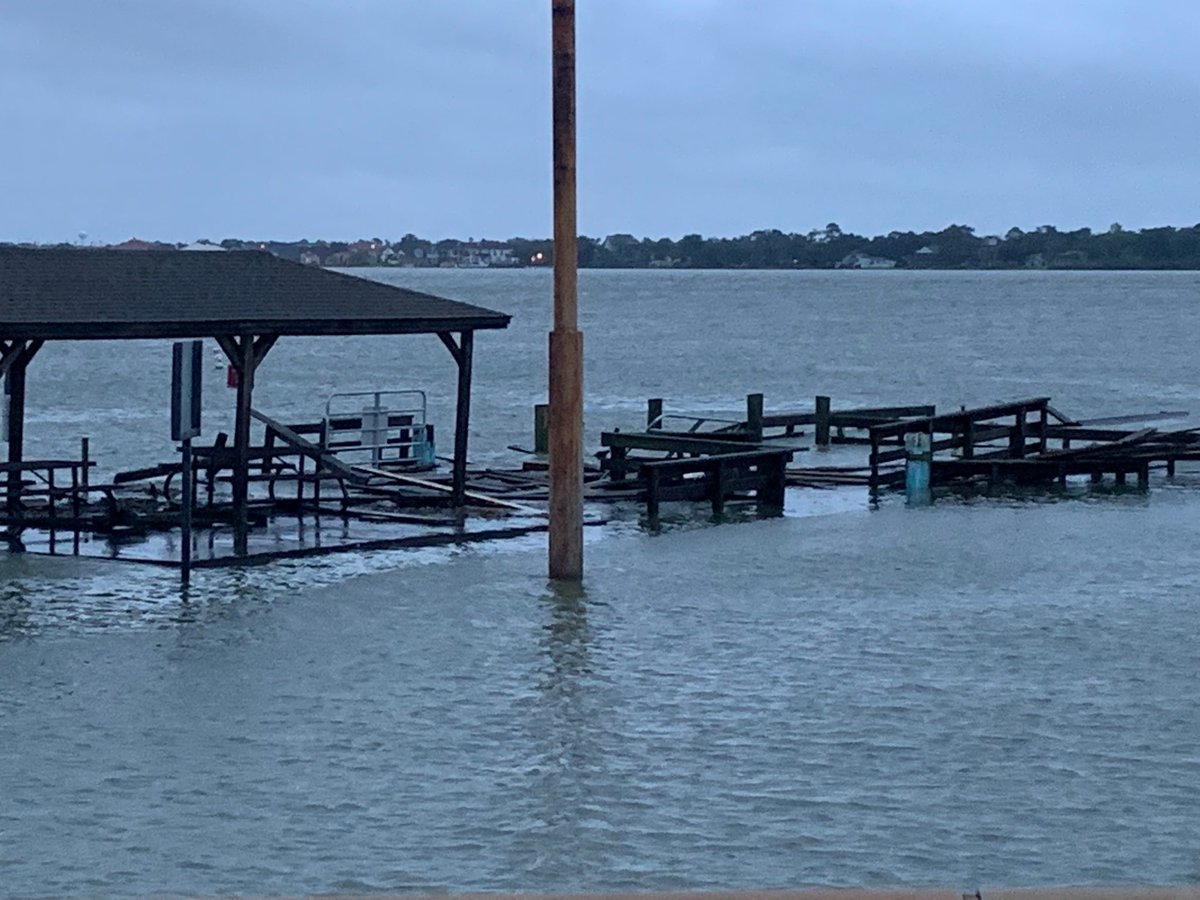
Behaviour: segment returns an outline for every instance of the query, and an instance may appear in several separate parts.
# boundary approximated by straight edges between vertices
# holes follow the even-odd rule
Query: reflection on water
[[[580,678],[589,674],[588,648],[587,594],[583,585],[568,582],[550,581],[547,586],[547,593],[540,603],[549,613],[550,621],[543,626],[544,632],[542,644],[549,662],[540,689],[549,697],[569,697],[575,695]]]
[[[530,760],[530,829],[538,834],[538,852],[529,869],[536,872],[579,873],[578,849],[584,837],[581,827],[588,817],[591,778],[603,767],[603,746],[595,732],[597,706],[602,702],[591,679],[590,644],[586,592],[582,586],[550,582],[537,602],[542,614],[537,643],[541,656],[536,670],[537,703],[529,721],[530,739],[536,755]]]

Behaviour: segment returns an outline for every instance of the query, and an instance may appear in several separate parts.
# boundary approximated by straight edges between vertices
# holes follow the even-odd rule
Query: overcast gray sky
[[[579,224],[583,234],[734,235],[764,227],[803,232],[831,221],[860,234],[972,224],[982,233],[1050,223],[1063,227],[1190,225],[1200,221],[1200,66],[1196,61],[1200,3],[1195,0],[822,0],[578,0]],[[92,239],[296,238],[546,236],[551,233],[549,0],[0,0],[0,240],[66,240],[85,230]]]

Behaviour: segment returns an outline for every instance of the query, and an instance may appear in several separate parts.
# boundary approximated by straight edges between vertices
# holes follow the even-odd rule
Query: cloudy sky
[[[1192,225],[1200,221],[1200,69],[1195,59],[1200,7],[1196,0],[616,0],[578,0],[579,221],[583,234],[734,235],[765,227],[804,232],[832,221],[860,234],[972,224],[983,234],[1018,226]],[[551,233],[549,0],[0,0],[0,240],[119,240],[131,235],[177,241],[208,237],[296,238],[543,236]]]

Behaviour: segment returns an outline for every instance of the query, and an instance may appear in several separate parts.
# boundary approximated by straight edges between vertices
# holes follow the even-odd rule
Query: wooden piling
[[[830,397],[819,395],[815,397],[815,416],[814,429],[815,433],[814,442],[815,446],[820,449],[827,449],[830,445],[830,427],[831,405]]]
[[[1024,458],[1026,448],[1026,426],[1027,410],[1022,406],[1017,412],[1014,418],[1014,426],[1010,433],[1009,448],[1011,458]]]
[[[535,404],[534,409],[534,452],[540,454],[546,454],[548,450],[548,436],[549,404]]]
[[[651,398],[647,400],[647,430],[662,429],[663,403],[662,398]]]
[[[760,392],[746,395],[746,411],[747,433],[751,441],[761,442],[763,438],[763,409],[764,397]]]
[[[871,428],[869,432],[870,438],[870,454],[869,458],[870,472],[868,484],[869,489],[869,493],[873,498],[878,494],[879,484],[879,437],[874,428]]]
[[[577,260],[575,80],[575,0],[552,0],[552,70],[554,234],[554,329],[549,338],[550,431],[549,436],[549,577],[556,580],[580,581],[583,574],[583,468],[582,464],[583,336],[577,325]]]

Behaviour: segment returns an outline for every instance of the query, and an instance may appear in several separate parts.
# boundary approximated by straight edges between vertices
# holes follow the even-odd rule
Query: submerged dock
[[[509,316],[480,307],[287,262],[264,253],[205,253],[4,249],[0,248],[0,361],[8,402],[0,534],[11,550],[115,557],[184,567],[243,564],[346,550],[426,546],[514,536],[545,530],[548,502],[546,406],[535,409],[534,450],[510,467],[471,468],[467,460],[475,331],[508,327]],[[920,471],[922,484],[1061,484],[1072,476],[1147,486],[1152,468],[1174,474],[1177,463],[1200,459],[1200,429],[1162,430],[1125,416],[1079,421],[1060,413],[1046,396],[942,413],[929,404],[839,408],[826,396],[815,396],[810,410],[766,410],[763,394],[748,394],[743,415],[709,416],[666,409],[661,397],[647,400],[645,428],[602,431],[595,460],[583,473],[585,503],[640,505],[647,528],[657,529],[666,505],[702,505],[719,521],[730,504],[752,503],[761,516],[781,514],[787,490],[861,486],[873,498],[906,482],[906,473]],[[196,339],[211,339],[226,358],[235,392],[233,433],[201,437],[198,375],[189,392],[180,387],[184,346],[177,345],[172,436],[183,443],[179,459],[152,461],[102,481],[86,438],[76,458],[29,459],[24,454],[26,377],[45,342],[61,340],[122,340],[191,338],[192,360],[202,352]],[[253,406],[260,365],[278,341],[297,336],[435,335],[450,355],[456,377],[453,442],[447,470],[440,469],[421,391],[376,391],[331,396],[317,419],[291,423]],[[837,444],[863,447],[865,458],[855,465],[799,465],[797,455]],[[197,417],[184,430],[179,425],[184,407]]]
[[[664,414],[662,399],[649,399],[644,430],[601,432],[595,464],[584,467],[585,499],[598,523],[601,503],[641,507],[645,528],[658,529],[664,506],[705,506],[719,522],[730,504],[752,504],[758,515],[780,515],[787,489],[863,488],[871,500],[904,485],[912,454],[905,441],[915,434],[927,438],[928,482],[935,488],[951,485],[1063,485],[1070,476],[1147,487],[1152,468],[1174,476],[1178,462],[1200,460],[1200,429],[1116,428],[1186,414],[1169,412],[1077,421],[1039,397],[939,414],[930,404],[835,409],[828,397],[816,397],[811,410],[765,413],[762,394],[746,398],[746,418]],[[240,454],[223,434],[193,450],[191,566],[252,564],[338,552],[425,547],[515,537],[546,531],[548,497],[545,457],[527,450],[512,467],[439,469],[423,408],[379,407],[381,391],[374,394],[375,406],[306,423],[285,423],[259,410],[248,410],[257,435]],[[0,522],[11,550],[119,558],[163,565],[180,565],[182,462],[173,460],[119,473],[100,484],[89,475],[96,464],[84,439],[79,458],[0,463],[9,480]],[[796,457],[835,445],[863,448],[863,461],[853,465],[800,465]],[[237,465],[246,459],[244,519],[239,510]]]

